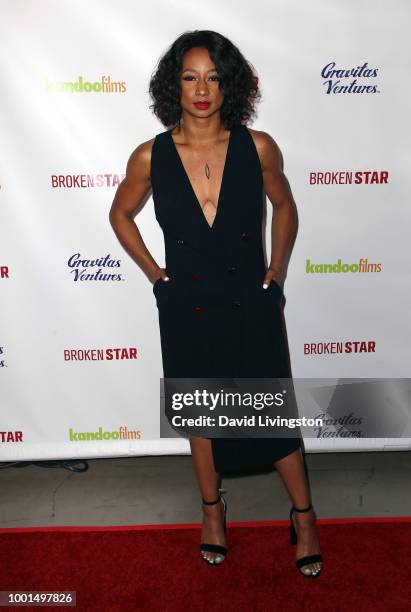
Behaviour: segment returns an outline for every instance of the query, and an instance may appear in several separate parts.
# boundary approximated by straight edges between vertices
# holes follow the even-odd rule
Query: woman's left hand
[[[272,268],[268,268],[265,274],[263,282],[263,288],[266,289],[273,280],[282,288],[283,288],[283,279],[280,273]]]

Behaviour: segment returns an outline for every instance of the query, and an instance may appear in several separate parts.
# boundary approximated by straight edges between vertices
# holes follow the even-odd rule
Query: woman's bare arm
[[[152,282],[161,277],[165,280],[166,276],[165,270],[158,266],[145,245],[140,232],[133,219],[151,189],[150,175],[151,159],[151,150],[154,139],[141,144],[133,151],[127,163],[125,179],[118,186],[109,214],[110,223],[119,241],[127,252]]]
[[[283,160],[278,146],[274,140],[268,133],[255,130],[250,130],[254,139],[259,155],[262,169],[265,192],[273,206],[271,237],[272,249],[270,263],[264,282],[270,282],[273,277],[282,286],[286,277],[288,265],[294,244],[298,228],[298,215],[296,207],[288,180],[283,171]]]

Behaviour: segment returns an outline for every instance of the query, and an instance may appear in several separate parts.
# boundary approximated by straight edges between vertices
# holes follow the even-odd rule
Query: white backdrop
[[[409,277],[410,188],[409,184],[410,12],[409,2],[270,0],[194,3],[186,1],[67,1],[3,0],[0,4],[1,75],[0,278],[0,460],[189,453],[186,439],[159,439],[159,383],[162,372],[157,310],[151,284],[120,245],[108,221],[108,211],[132,149],[165,129],[149,111],[148,81],[161,54],[183,30],[214,29],[231,39],[256,68],[263,96],[255,123],[248,126],[269,132],[279,144],[299,214],[299,233],[284,286],[287,299],[285,311],[294,377],[409,377],[411,291]],[[306,440],[307,451],[409,448],[411,440]],[[151,197],[135,220],[158,265],[164,266],[163,235],[155,219]],[[305,355],[306,343],[375,341],[375,352]],[[337,184],[310,184],[310,177],[322,172],[378,172],[386,171],[386,182],[347,184],[341,174]],[[358,263],[361,258],[381,265],[380,272],[307,273],[307,259],[312,263]],[[65,351],[89,351],[87,361],[66,360]],[[327,76],[327,69],[357,70],[359,74]],[[60,82],[76,83],[72,92],[61,90]],[[101,439],[89,440],[86,433],[101,431]],[[268,203],[267,236],[268,240],[272,209]],[[353,92],[354,86],[368,86],[369,91]]]

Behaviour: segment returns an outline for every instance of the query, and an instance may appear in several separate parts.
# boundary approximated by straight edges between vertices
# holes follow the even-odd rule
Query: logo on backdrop
[[[377,77],[379,69],[369,67],[367,62],[360,66],[353,67],[349,68],[337,66],[336,62],[330,62],[323,67],[321,71],[321,75],[324,80],[325,92],[328,94],[355,94],[380,93],[377,83],[371,81]]]
[[[342,414],[337,416],[333,416],[327,413],[320,413],[314,418],[321,419],[322,425],[318,427],[314,427],[314,430],[317,431],[317,438],[348,438],[352,437],[357,438],[365,438],[364,434],[361,430],[361,428],[355,429],[358,426],[363,424],[364,418],[362,417],[355,416],[355,413],[351,412],[348,414]]]
[[[309,185],[330,185],[363,184],[369,185],[374,184],[388,184],[389,172],[386,170],[364,170],[362,171],[313,171],[309,173]]]
[[[75,81],[51,81],[48,79],[45,80],[44,85],[46,92],[69,93],[126,93],[126,81],[115,81],[108,75],[102,75],[99,80],[93,81],[86,81],[82,75],[79,75]]]
[[[5,351],[4,346],[0,346],[0,368],[7,367],[7,365],[5,359]]]
[[[339,341],[326,342],[304,343],[304,355],[321,355],[359,353],[375,353],[376,341],[374,340],[355,340],[351,341],[347,341],[343,342]]]
[[[77,442],[80,441],[88,441],[96,440],[100,441],[104,440],[108,441],[119,440],[136,440],[141,438],[142,434],[141,430],[137,430],[129,429],[125,426],[120,426],[118,430],[108,431],[103,431],[103,427],[99,427],[98,431],[77,432],[72,428],[69,429],[69,440]]]
[[[110,254],[97,259],[82,259],[81,254],[79,253],[74,253],[68,260],[69,273],[72,274],[72,278],[75,282],[80,281],[126,281],[118,270],[121,264],[121,260],[111,259]],[[116,269],[115,274],[110,270]]]
[[[83,189],[99,187],[100,188],[108,188],[117,187],[126,175],[123,173],[119,174],[111,173],[103,173],[99,174],[71,174],[63,175],[51,174],[51,187],[55,189],[74,189],[78,188]]]
[[[368,261],[368,259],[361,258],[358,263],[342,263],[342,259],[338,259],[337,263],[313,263],[310,259],[306,259],[306,274],[321,273],[364,273],[381,272],[382,268],[382,263],[372,263]]]
[[[5,278],[9,278],[9,270],[8,266],[0,266],[0,279]]]
[[[3,443],[10,443],[23,442],[23,432],[21,431],[0,431],[0,442]]]
[[[93,349],[64,349],[64,361],[80,361],[121,360],[137,359],[137,347],[117,347],[115,348]]]

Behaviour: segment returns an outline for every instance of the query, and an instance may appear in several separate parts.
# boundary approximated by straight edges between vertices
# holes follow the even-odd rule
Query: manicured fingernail
[[[167,281],[169,280],[169,277],[165,276],[167,277],[164,277],[164,280]]]
[[[268,284],[264,283],[263,286],[264,289],[267,289],[268,288]]]

